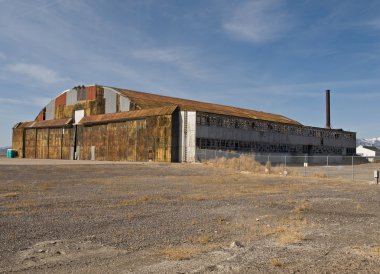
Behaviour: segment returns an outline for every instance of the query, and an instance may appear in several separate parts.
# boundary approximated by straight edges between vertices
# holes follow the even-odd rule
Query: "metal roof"
[[[114,121],[121,121],[125,120],[142,118],[147,117],[153,116],[168,115],[172,114],[178,106],[169,106],[165,107],[155,108],[139,110],[114,113],[103,114],[99,115],[95,115],[83,117],[79,123],[82,124],[102,123]]]
[[[136,103],[144,109],[161,107],[173,105],[178,106],[184,110],[193,110],[201,112],[213,113],[223,115],[254,119],[264,120],[290,124],[301,125],[300,123],[284,116],[260,111],[246,109],[209,103],[190,100],[160,95],[141,92],[118,88],[110,87]]]
[[[15,128],[43,128],[52,127],[63,127],[71,125],[72,121],[72,118],[64,118],[66,119],[51,120],[37,121],[23,122],[16,125]]]

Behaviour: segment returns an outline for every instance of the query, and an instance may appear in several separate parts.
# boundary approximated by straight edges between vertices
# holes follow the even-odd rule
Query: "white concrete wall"
[[[361,145],[356,148],[356,153],[359,155],[367,157],[374,157],[376,156],[376,152],[372,150],[365,148]]]
[[[196,111],[180,111],[179,128],[180,129],[179,136],[179,158],[180,162],[195,162],[196,146]],[[187,119],[186,118],[187,115]],[[187,120],[187,124],[186,121]]]

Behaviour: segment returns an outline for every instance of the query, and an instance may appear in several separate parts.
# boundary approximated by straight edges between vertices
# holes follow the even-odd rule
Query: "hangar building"
[[[70,159],[129,161],[196,162],[197,151],[203,149],[248,152],[262,154],[295,155],[355,155],[356,133],[335,129],[305,126],[296,121],[283,116],[264,112],[189,100],[170,97],[98,85],[74,87],[61,93],[43,108],[34,121],[17,123],[13,129],[12,145],[20,158]]]

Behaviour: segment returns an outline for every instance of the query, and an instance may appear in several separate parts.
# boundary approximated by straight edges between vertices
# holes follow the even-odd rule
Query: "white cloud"
[[[283,9],[283,0],[255,0],[243,4],[237,7],[228,21],[224,22],[223,27],[232,37],[254,43],[261,43],[271,41],[279,38],[284,35],[284,33],[290,29],[292,25],[290,16]]]
[[[67,81],[68,79],[62,77],[56,72],[44,66],[35,64],[23,63],[15,63],[17,64],[12,64],[7,67],[8,70],[15,73],[21,74],[41,82],[47,84],[52,84],[60,82]]]

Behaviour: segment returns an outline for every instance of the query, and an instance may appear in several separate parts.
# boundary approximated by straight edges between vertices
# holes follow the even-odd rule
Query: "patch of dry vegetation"
[[[161,255],[168,259],[181,261],[179,260],[187,260],[201,253],[200,249],[193,246],[181,246],[177,247],[170,247],[166,248],[161,251]]]
[[[192,237],[191,236],[190,241],[195,244],[200,244],[204,245],[210,242],[211,240],[209,235],[200,235]]]
[[[11,199],[19,197],[20,194],[17,192],[10,192],[8,193],[0,194],[1,199],[2,198],[6,198]]]
[[[297,170],[286,170],[284,165],[282,164],[277,165],[273,166],[270,162],[265,163],[267,164],[262,164],[256,161],[252,156],[243,155],[238,158],[232,158],[228,159],[223,157],[219,158],[212,159],[205,162],[205,164],[218,168],[247,172],[255,174],[267,174],[284,175],[284,171],[287,171],[287,175],[300,176]]]
[[[179,246],[170,246],[161,250],[158,255],[165,257],[166,259],[179,261],[184,260],[188,260],[206,252],[209,252],[216,249],[219,246],[208,242],[208,238],[207,237],[203,238],[202,236],[200,244],[199,242],[195,244],[186,244]]]
[[[374,246],[369,247],[365,247],[355,246],[350,248],[350,251],[358,255],[369,257],[371,257],[380,258],[380,245],[376,245]]]
[[[283,267],[284,265],[284,264],[280,259],[276,258],[272,258],[271,260],[271,264],[276,267]]]

